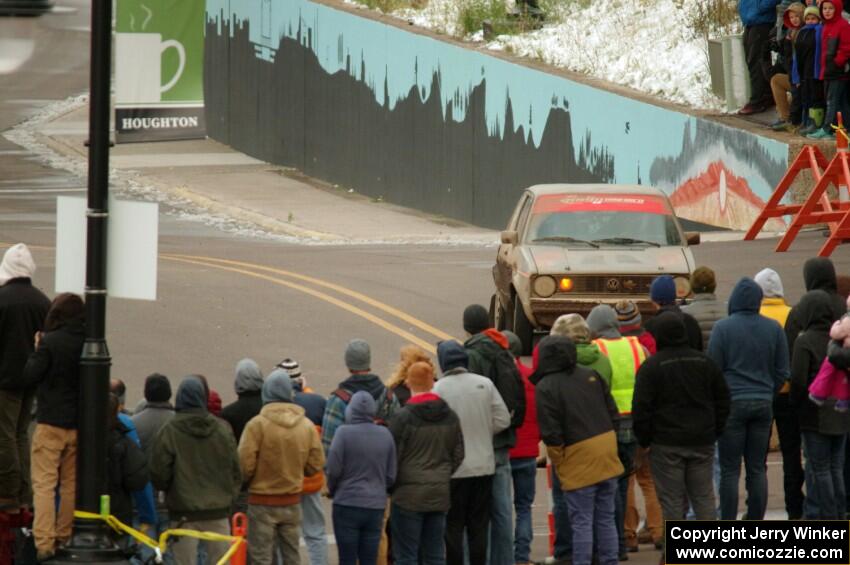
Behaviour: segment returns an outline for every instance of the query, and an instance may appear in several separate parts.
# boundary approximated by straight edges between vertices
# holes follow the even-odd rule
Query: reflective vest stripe
[[[631,405],[634,392],[634,379],[638,369],[646,357],[645,351],[636,337],[630,336],[616,339],[609,339],[601,338],[594,341],[602,353],[608,357],[612,367],[611,393],[620,413],[626,415],[631,414]],[[630,359],[624,357],[630,353]],[[613,350],[614,356],[610,355]]]

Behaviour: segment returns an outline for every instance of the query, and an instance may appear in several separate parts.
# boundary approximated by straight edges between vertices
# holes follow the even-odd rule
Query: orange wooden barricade
[[[786,232],[776,247],[776,252],[783,252],[788,249],[802,228],[809,225],[827,224],[830,232],[829,238],[819,252],[819,256],[829,256],[838,244],[850,239],[850,202],[829,199],[827,189],[832,185],[839,191],[846,191],[850,184],[850,152],[848,152],[848,136],[843,126],[842,118],[839,113],[836,131],[837,154],[828,164],[819,149],[813,146],[805,146],[784,175],[768,202],[744,238],[746,240],[753,240],[769,219],[793,214],[793,218]],[[811,192],[802,205],[784,205],[780,204],[797,175],[805,169],[810,169],[816,182]]]

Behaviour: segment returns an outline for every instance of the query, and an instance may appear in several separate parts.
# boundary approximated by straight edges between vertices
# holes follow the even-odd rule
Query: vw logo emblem
[[[606,287],[608,291],[613,292],[618,291],[620,287],[620,283],[618,279],[614,278],[611,278],[606,281]]]

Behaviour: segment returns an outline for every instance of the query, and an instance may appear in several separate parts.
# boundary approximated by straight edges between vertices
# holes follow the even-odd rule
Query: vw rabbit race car
[[[492,297],[490,307],[491,321],[495,328],[512,330],[521,338],[526,355],[531,352],[534,331],[547,331],[561,314],[577,313],[586,316],[595,305],[626,299],[633,300],[645,315],[654,310],[649,298],[649,287],[655,277],[666,273],[674,277],[679,298],[691,295],[690,278],[696,264],[688,244],[699,244],[699,233],[684,233],[666,195],[659,190],[647,186],[589,184],[585,185],[552,184],[532,186],[524,191],[501,238],[493,274],[496,292]]]

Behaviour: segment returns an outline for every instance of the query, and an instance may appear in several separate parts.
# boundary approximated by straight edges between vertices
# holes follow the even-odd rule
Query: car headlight
[[[685,298],[691,295],[691,285],[688,277],[680,276],[675,276],[674,279],[676,290],[676,294],[679,299]]]
[[[539,276],[535,278],[533,285],[533,289],[536,295],[546,298],[551,296],[556,292],[557,284],[554,278],[550,276]]]

